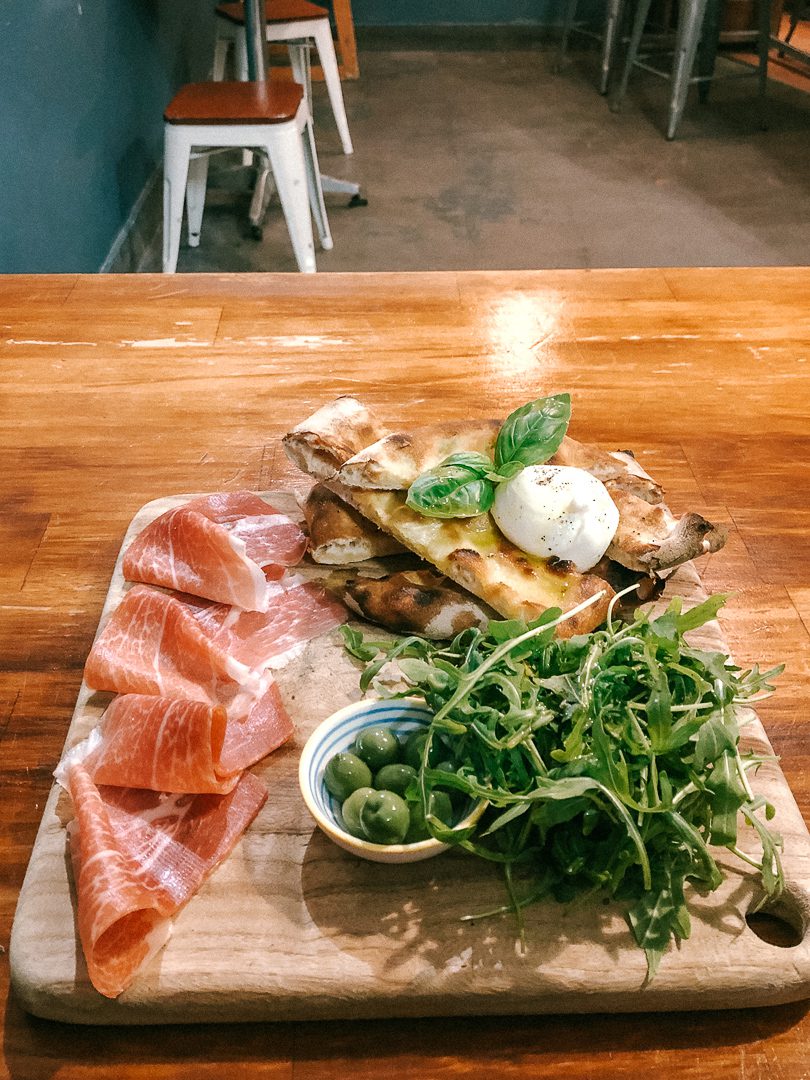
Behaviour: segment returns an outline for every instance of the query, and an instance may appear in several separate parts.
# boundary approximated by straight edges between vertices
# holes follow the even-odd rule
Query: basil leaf
[[[489,511],[494,499],[494,486],[487,476],[492,464],[485,455],[471,452],[451,455],[435,467],[421,474],[410,486],[405,504],[423,515],[442,518],[471,517]]]
[[[511,479],[524,469],[525,465],[517,461],[505,462],[497,471],[493,469],[488,474],[489,479],[497,484]]]
[[[515,462],[525,466],[541,464],[549,459],[558,448],[567,430],[571,413],[571,400],[568,392],[538,399],[519,408],[508,417],[500,429],[495,448],[495,467],[499,472],[505,464]]]

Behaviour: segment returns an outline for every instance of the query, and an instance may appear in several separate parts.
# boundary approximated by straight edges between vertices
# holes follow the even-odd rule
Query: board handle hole
[[[782,948],[792,948],[801,944],[807,931],[807,920],[801,906],[790,893],[786,893],[775,902],[767,903],[756,909],[756,905],[745,915],[746,923],[752,932],[765,943]]]

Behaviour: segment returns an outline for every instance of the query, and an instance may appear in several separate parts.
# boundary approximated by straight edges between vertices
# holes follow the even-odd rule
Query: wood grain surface
[[[277,684],[296,729],[292,740],[254,768],[272,794],[238,847],[175,920],[170,941],[132,986],[115,1001],[100,996],[90,984],[75,926],[75,897],[68,869],[65,826],[74,815],[68,795],[56,783],[49,794],[17,906],[10,946],[11,982],[16,999],[36,1017],[94,1024],[194,1023],[361,1018],[696,1010],[785,1003],[810,998],[810,835],[776,761],[759,768],[752,786],[776,809],[772,825],[784,839],[785,896],[768,916],[791,937],[791,948],[763,939],[746,921],[763,896],[757,874],[733,856],[719,859],[726,880],[710,897],[688,896],[693,928],[688,943],[668,951],[653,982],[646,983],[646,963],[616,906],[537,904],[525,913],[525,950],[517,947],[517,927],[510,916],[467,923],[461,915],[499,908],[505,899],[502,877],[491,865],[456,852],[425,864],[385,867],[345,854],[315,828],[298,791],[298,759],[309,735],[329,714],[360,699],[359,670],[334,631],[314,640],[276,669]],[[120,570],[124,551],[145,525],[187,499],[174,496],[152,501],[137,513],[125,536],[101,616],[101,630],[128,589]],[[89,735],[114,695],[92,692],[83,681],[65,743],[66,752]],[[689,606],[706,599],[695,568],[687,564],[671,576],[656,610],[662,611],[676,594]],[[767,758],[774,754],[760,722],[748,712],[741,739],[743,749]],[[319,566],[304,558],[295,574],[334,585],[354,572]],[[720,627],[713,621],[691,638],[699,647],[726,652]],[[263,493],[275,508],[300,520],[297,501],[285,492]],[[755,832],[743,829],[739,847],[755,860],[761,851]],[[379,638],[380,630],[355,621],[354,626]],[[387,568],[377,560],[365,572],[384,573]]]
[[[730,525],[730,543],[702,566],[705,586],[734,592],[721,624],[738,661],[788,664],[777,694],[759,710],[806,822],[810,816],[807,706],[810,623],[810,511],[807,504],[810,385],[810,270],[779,268],[395,275],[131,277],[10,277],[0,280],[0,420],[2,491],[0,602],[3,815],[2,944],[6,946],[15,903],[124,529],[138,507],[150,499],[181,491],[247,487],[259,490],[300,484],[279,448],[279,435],[323,401],[341,392],[357,393],[393,422],[500,414],[540,393],[570,388],[576,402],[571,434],[610,447],[629,447],[666,487],[673,510],[694,509]],[[715,1013],[537,1018],[490,1018],[89,1029],[31,1019],[11,996],[6,1003],[3,1068],[13,1077],[343,1076],[458,1077],[632,1076],[807,1077],[810,1028],[806,1003]]]

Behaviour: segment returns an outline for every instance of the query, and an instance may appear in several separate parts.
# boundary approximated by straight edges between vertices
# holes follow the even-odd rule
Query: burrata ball
[[[542,558],[554,558],[572,562],[578,571],[590,569],[602,558],[615,534],[619,520],[619,512],[604,484],[585,470],[566,466],[538,465],[527,467],[510,480],[500,483],[497,488],[491,513],[502,533],[514,544],[526,553]]]

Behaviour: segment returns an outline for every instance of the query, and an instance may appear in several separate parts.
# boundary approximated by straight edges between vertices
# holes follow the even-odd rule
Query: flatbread
[[[362,617],[399,634],[415,634],[432,639],[448,639],[471,627],[485,628],[497,613],[477,602],[471,594],[455,585],[445,577],[431,570],[415,570],[396,573],[379,578],[362,577],[349,580],[345,583],[342,598],[348,607]]]
[[[664,504],[652,505],[609,480],[605,484],[619,511],[619,525],[607,552],[608,557],[633,570],[657,574],[705,554],[719,550],[726,543],[727,533],[723,526],[714,525],[697,513],[687,513],[677,520]]]
[[[339,469],[335,479],[349,487],[365,489],[404,490],[423,472],[435,466],[452,454],[463,451],[484,453],[491,456],[501,424],[499,420],[485,420],[417,426],[407,432],[390,433],[349,458]]]
[[[340,397],[318,410],[305,421],[294,428],[283,439],[284,449],[291,461],[301,469],[317,479],[324,480],[332,479],[346,460],[383,436],[387,431],[366,406],[353,397],[347,395]]]
[[[368,559],[402,553],[406,549],[391,536],[372,524],[343,500],[321,484],[315,484],[302,505],[310,540],[309,553],[316,563],[331,565],[351,565]]]
[[[630,451],[607,452],[596,446],[580,442],[566,435],[557,451],[548,461],[549,465],[578,467],[585,470],[606,484],[610,481],[616,489],[626,491],[651,504],[660,504],[663,499],[663,489],[640,468]]]
[[[532,557],[507,541],[488,513],[465,519],[439,519],[422,515],[406,506],[406,490],[419,474],[453,453],[467,450],[491,454],[501,422],[489,420],[422,426],[406,433],[387,430],[360,401],[341,397],[296,427],[283,441],[290,459],[312,475],[324,480],[331,491],[371,522],[504,616],[530,622],[551,606],[567,611],[600,593],[600,600],[561,627],[561,633],[572,634],[588,631],[603,622],[614,589],[596,573],[579,574],[571,564]],[[610,453],[566,436],[550,463],[582,467],[604,482],[619,509],[621,522],[607,556],[630,570],[652,576],[706,552],[717,550],[725,541],[725,531],[693,513],[676,520],[663,503],[663,492],[626,451]],[[362,446],[357,444],[371,431],[375,436]]]
[[[441,519],[424,516],[406,506],[404,492],[352,489],[331,480],[327,486],[376,525],[388,532],[405,546],[506,617],[532,621],[550,607],[560,607],[564,612],[601,593],[600,599],[560,627],[560,636],[587,632],[604,621],[613,591],[606,581],[591,574],[580,574],[568,563],[556,563],[530,556],[510,543],[500,532],[489,514],[462,519]]]

